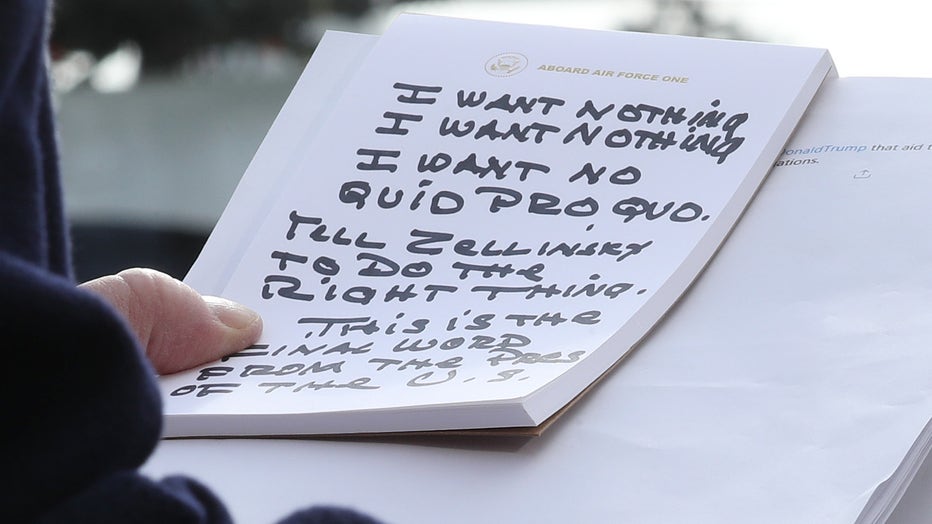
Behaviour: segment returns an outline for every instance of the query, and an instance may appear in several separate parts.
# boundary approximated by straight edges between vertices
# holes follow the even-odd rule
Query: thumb
[[[240,350],[255,342],[261,332],[262,323],[258,314],[242,305],[222,298],[203,296],[187,285],[163,273],[149,269],[134,268],[87,282],[79,286],[96,294],[112,305],[125,318],[136,335],[147,356],[159,374],[168,374],[187,369]]]

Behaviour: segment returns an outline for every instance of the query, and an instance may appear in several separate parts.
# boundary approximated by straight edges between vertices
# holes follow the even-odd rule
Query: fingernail
[[[219,321],[228,327],[239,330],[247,328],[259,320],[259,315],[254,311],[238,303],[223,298],[211,296],[204,296],[203,298],[214,315]]]

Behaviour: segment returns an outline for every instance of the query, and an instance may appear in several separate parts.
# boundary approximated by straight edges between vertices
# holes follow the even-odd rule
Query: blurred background
[[[55,95],[59,119],[66,205],[73,224],[75,263],[80,281],[134,266],[149,266],[182,278],[200,250],[250,160],[325,29],[379,34],[399,12],[406,11],[484,19],[592,28],[681,34],[829,47],[842,76],[932,76],[932,62],[925,56],[932,47],[932,34],[927,27],[932,10],[923,3],[906,0],[852,2],[848,0],[452,0],[423,1],[358,0],[58,0],[52,39]]]

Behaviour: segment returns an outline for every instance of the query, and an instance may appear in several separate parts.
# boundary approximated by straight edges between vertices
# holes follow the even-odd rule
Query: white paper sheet
[[[547,433],[515,450],[491,442],[418,444],[346,441],[200,440],[163,442],[146,468],[151,475],[190,472],[218,490],[239,522],[263,522],[318,502],[354,506],[391,522],[479,522],[798,523],[853,523],[875,487],[893,472],[932,413],[932,336],[929,231],[932,225],[922,203],[932,192],[928,151],[877,152],[864,151],[791,155],[788,159],[818,158],[819,163],[776,168],[733,235],[694,288],[641,348]],[[921,102],[932,87],[932,79],[844,79],[833,83],[814,107],[791,147],[929,144],[930,108]],[[345,34],[332,45],[348,45],[355,41]]]

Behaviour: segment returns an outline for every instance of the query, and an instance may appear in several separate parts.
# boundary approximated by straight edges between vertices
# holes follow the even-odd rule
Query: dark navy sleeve
[[[138,472],[159,441],[162,424],[161,402],[155,375],[127,325],[105,302],[76,286],[70,267],[67,229],[63,216],[46,53],[48,15],[46,3],[39,0],[0,0],[0,350],[3,356],[0,394],[4,424],[1,451],[6,483],[0,495],[3,522],[76,523],[228,523],[231,519],[223,504],[206,486],[183,476],[152,480]],[[286,520],[289,524],[339,522],[372,523],[370,518],[342,509],[320,508],[298,511]]]

